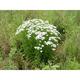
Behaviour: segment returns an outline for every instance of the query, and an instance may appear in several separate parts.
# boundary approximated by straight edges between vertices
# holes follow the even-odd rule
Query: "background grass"
[[[0,69],[17,69],[17,68],[14,63],[10,58],[11,57],[7,57],[6,54],[14,54],[15,50],[14,48],[11,52],[10,50],[13,48],[14,44],[14,40],[16,28],[25,20],[36,18],[41,18],[39,19],[47,20],[52,24],[56,26],[57,26],[58,29],[62,35],[61,37],[62,41],[61,40],[60,44],[55,53],[56,57],[55,55],[55,61],[54,63],[58,64],[61,66],[57,69],[80,69],[80,11],[57,11],[51,10],[53,11],[47,10],[42,11],[44,10],[34,11],[36,10],[32,11],[34,10],[30,11],[0,11]],[[7,58],[5,59],[4,57],[6,56]]]

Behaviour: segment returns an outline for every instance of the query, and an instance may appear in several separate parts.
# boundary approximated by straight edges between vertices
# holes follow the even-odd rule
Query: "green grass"
[[[4,48],[8,48],[7,44],[10,45],[11,50],[15,45],[14,46],[15,40],[14,41],[15,36],[15,32],[17,27],[25,20],[35,18],[40,18],[44,20],[47,20],[52,24],[56,26],[57,26],[58,29],[62,35],[61,38],[62,40],[56,51],[54,64],[59,64],[60,68],[58,69],[80,69],[80,11],[56,11],[52,10],[52,11],[49,10],[45,11],[47,10],[41,11],[43,10],[38,11],[34,11],[32,10],[30,11],[0,11],[0,47],[4,46]],[[4,59],[5,54],[4,56],[3,53],[4,53],[3,49],[1,50],[0,51],[0,69],[14,69],[12,68],[17,69],[15,68],[16,64],[15,65],[13,61],[11,61],[10,57],[7,57],[7,59],[9,63],[6,63],[6,59]],[[15,51],[11,52],[11,51],[7,53],[9,54],[14,54]]]

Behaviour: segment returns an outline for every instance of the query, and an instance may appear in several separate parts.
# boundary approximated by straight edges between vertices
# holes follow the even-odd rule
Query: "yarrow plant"
[[[60,34],[57,29],[56,26],[49,24],[49,22],[48,21],[44,21],[41,19],[31,19],[33,20],[29,20],[25,21],[18,27],[16,32],[16,36],[20,34],[20,33],[24,33],[25,34],[23,38],[27,39],[25,40],[25,44],[28,46],[26,46],[24,50],[26,49],[26,53],[28,50],[28,52],[32,52],[30,51],[33,50],[32,53],[36,53],[35,54],[39,53],[40,57],[39,55],[40,58],[42,55],[42,59],[47,58],[48,58],[50,54],[54,54],[51,52],[55,51],[58,45],[58,41],[60,38]],[[22,42],[24,42],[23,40]],[[28,44],[30,45],[28,45],[26,44]]]

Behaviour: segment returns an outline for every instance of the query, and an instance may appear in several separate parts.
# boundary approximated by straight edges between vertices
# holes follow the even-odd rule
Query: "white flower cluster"
[[[35,49],[40,51],[42,53],[43,52],[43,48],[46,46],[50,46],[52,50],[56,50],[56,48],[58,44],[58,39],[60,39],[60,36],[59,38],[60,33],[57,31],[56,27],[50,24],[49,23],[48,21],[44,21],[40,19],[31,19],[33,20],[24,21],[22,25],[19,26],[16,32],[16,35],[25,30],[26,32],[27,30],[27,34],[26,35],[28,39],[32,39],[31,38],[33,34],[35,36],[35,40],[38,40],[39,42],[39,44],[33,47],[35,48]]]

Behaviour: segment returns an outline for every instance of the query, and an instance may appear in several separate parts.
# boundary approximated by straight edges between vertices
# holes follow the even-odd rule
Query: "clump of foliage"
[[[24,58],[28,58],[32,62],[36,65],[34,66],[39,66],[41,63],[48,64],[48,61],[53,59],[54,56],[53,56],[56,49],[58,45],[58,41],[60,40],[60,34],[57,30],[56,26],[49,24],[49,23],[48,21],[44,21],[40,19],[31,19],[33,20],[29,20],[25,21],[17,28],[16,35],[18,42],[20,41],[20,46],[18,48],[18,49],[20,52],[21,53],[22,53]],[[19,45],[19,42],[18,44]]]

